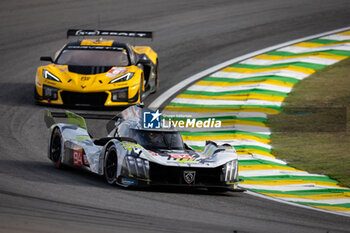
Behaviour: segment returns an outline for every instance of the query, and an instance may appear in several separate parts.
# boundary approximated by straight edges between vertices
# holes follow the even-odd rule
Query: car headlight
[[[136,158],[132,156],[127,156],[125,160],[126,164],[127,174],[124,175],[132,175],[132,177],[135,177],[143,179],[149,179],[149,161],[140,158]]]
[[[110,84],[118,82],[128,81],[129,80],[133,77],[134,73],[127,73],[123,75],[114,79],[109,82]]]
[[[48,71],[44,69],[43,72],[43,77],[46,79],[52,80],[54,81],[61,82],[61,80]]]
[[[238,163],[237,159],[230,161],[226,163],[223,167],[223,172],[225,181],[227,182],[229,181],[233,181],[237,179],[238,173]]]

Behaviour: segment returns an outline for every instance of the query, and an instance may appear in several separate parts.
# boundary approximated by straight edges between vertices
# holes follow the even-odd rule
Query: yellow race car
[[[81,36],[79,37],[92,36],[97,37],[97,39],[80,39],[67,43],[63,48],[58,51],[53,59],[50,57],[41,57],[40,60],[50,62],[50,64],[38,67],[36,74],[34,96],[37,103],[73,106],[121,106],[132,105],[141,102],[143,98],[156,91],[159,83],[158,76],[158,55],[148,46],[133,46],[127,43],[118,42],[114,40],[110,40],[102,39],[102,37],[118,36],[144,38],[152,38],[152,32],[113,31],[99,30],[85,30],[69,29],[66,36]]]

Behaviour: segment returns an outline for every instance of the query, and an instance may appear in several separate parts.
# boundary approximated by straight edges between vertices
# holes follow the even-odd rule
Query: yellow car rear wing
[[[117,31],[111,30],[95,30],[75,29],[69,29],[67,32],[67,38],[71,36],[96,36],[100,37],[105,36],[110,36],[129,37],[144,38],[148,38],[153,39],[153,32],[147,31]]]

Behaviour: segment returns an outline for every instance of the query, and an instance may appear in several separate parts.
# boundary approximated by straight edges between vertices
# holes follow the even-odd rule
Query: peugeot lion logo
[[[184,174],[184,180],[187,182],[185,183],[191,184],[193,183],[195,179],[196,171],[184,171],[183,176]]]

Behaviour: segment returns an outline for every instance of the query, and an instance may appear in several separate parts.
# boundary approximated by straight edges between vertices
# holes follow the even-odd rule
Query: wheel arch
[[[111,139],[110,141],[106,143],[102,150],[100,154],[99,160],[99,164],[100,164],[98,172],[100,175],[104,175],[105,159],[106,154],[109,148],[114,145],[116,147],[118,159],[119,161],[118,145],[117,145],[119,141],[115,139]]]
[[[65,151],[63,135],[61,127],[60,127],[57,125],[52,125],[50,129],[50,134],[48,146],[48,157],[51,161],[55,163],[56,168],[60,168],[62,166],[64,159],[64,151]],[[60,135],[60,141],[61,139],[60,146],[60,152],[59,161],[54,161],[54,159],[52,156],[51,150],[53,137],[54,137],[54,132],[55,134],[56,130],[58,130]]]

